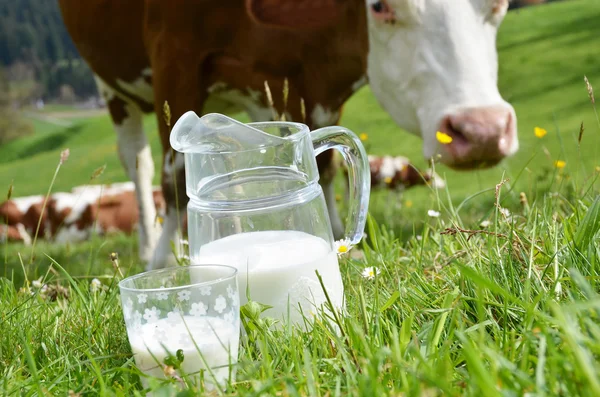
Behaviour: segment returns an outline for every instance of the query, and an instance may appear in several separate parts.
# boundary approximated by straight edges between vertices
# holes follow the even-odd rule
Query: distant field
[[[500,30],[498,43],[500,64],[500,88],[502,95],[516,107],[521,148],[517,155],[491,170],[471,172],[456,172],[439,165],[438,170],[447,180],[452,200],[456,204],[471,195],[484,190],[489,190],[465,207],[474,209],[473,217],[477,218],[478,208],[486,206],[492,198],[491,189],[504,174],[514,182],[521,175],[511,200],[515,203],[520,189],[533,194],[532,180],[544,173],[553,172],[553,160],[567,160],[566,173],[578,162],[582,163],[582,171],[573,177],[588,177],[600,162],[598,157],[599,131],[583,80],[584,75],[600,87],[600,2],[592,0],[575,0],[510,12]],[[98,182],[112,182],[126,179],[116,153],[116,139],[107,115],[74,121],[70,128],[62,128],[40,121],[34,122],[38,133],[0,148],[0,192],[14,180],[14,194],[20,196],[46,192],[62,148],[70,148],[71,156],[58,177],[54,190],[67,190],[78,184],[87,183],[94,170],[106,163],[107,169]],[[342,124],[358,133],[368,132],[367,150],[371,153],[409,156],[420,168],[426,166],[421,154],[421,140],[399,129],[381,109],[369,89],[365,88],[356,94],[345,107]],[[372,211],[381,219],[401,228],[412,229],[413,220],[418,220],[435,197],[425,188],[417,188],[404,193],[402,201],[416,203],[412,208],[396,209],[386,203],[391,200],[398,203],[400,195],[385,193],[373,195]],[[145,124],[157,166],[161,163],[160,153],[154,116],[147,116]],[[576,140],[581,121],[586,126],[579,159]],[[545,127],[550,132],[542,141],[532,135],[535,126]],[[54,113],[72,108],[49,106]],[[550,159],[542,152],[542,145],[548,149]],[[154,183],[159,183],[158,171]]]

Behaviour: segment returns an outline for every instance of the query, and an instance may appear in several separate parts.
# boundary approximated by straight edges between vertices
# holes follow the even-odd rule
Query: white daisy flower
[[[99,279],[95,278],[91,280],[90,285],[90,290],[91,292],[95,292],[99,290],[101,288],[102,284]]]
[[[432,210],[428,210],[427,214],[429,215],[427,216],[434,218],[438,218],[440,216],[440,212],[436,211],[431,209]]]
[[[342,239],[344,240],[339,240],[335,242],[334,243],[334,248],[336,252],[338,255],[342,255],[350,251],[352,247],[352,246],[351,242],[347,239]]]
[[[505,208],[501,207],[499,210],[499,211],[503,216],[507,218],[511,216],[511,214],[509,210]]]
[[[489,220],[485,220],[481,222],[480,225],[481,228],[486,228],[490,226],[491,224],[491,222]]]
[[[370,280],[376,278],[374,277],[380,273],[380,271],[378,268],[374,267],[368,267],[363,270],[362,275],[363,277],[368,279]]]

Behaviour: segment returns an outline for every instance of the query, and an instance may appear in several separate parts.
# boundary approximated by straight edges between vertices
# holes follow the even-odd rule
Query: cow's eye
[[[376,19],[385,22],[389,22],[394,23],[396,18],[395,19],[395,14],[393,9],[389,5],[386,0],[377,0],[379,1],[372,2],[370,6],[371,12]]]
[[[372,10],[376,13],[381,13],[384,9],[385,5],[381,1],[377,1],[371,5]]]

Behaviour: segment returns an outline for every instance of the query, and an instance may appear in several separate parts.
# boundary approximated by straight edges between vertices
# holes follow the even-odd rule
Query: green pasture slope
[[[600,203],[596,167],[600,165],[600,124],[588,97],[583,75],[600,88],[600,0],[572,0],[510,12],[499,33],[501,94],[516,107],[521,151],[494,169],[463,173],[436,166],[448,182],[448,190],[434,191],[421,187],[403,193],[373,192],[367,243],[361,245],[365,258],[341,260],[349,315],[338,320],[343,333],[339,338],[320,321],[310,334],[272,331],[248,318],[253,327],[247,329],[250,342],[242,344],[237,380],[226,395],[337,396],[523,396],[600,396],[600,328],[598,324],[600,264],[596,234],[600,228]],[[118,236],[107,238],[96,237],[84,244],[61,246],[38,242],[35,248],[0,244],[0,366],[0,395],[59,395],[133,395],[141,390],[127,341],[116,285],[119,280],[109,258],[110,252],[118,252],[120,269],[127,275],[141,270],[134,237]],[[0,147],[0,194],[13,183],[15,196],[46,193],[63,148],[69,148],[72,154],[59,172],[53,191],[61,191],[88,182],[95,169],[106,164],[106,171],[93,182],[112,182],[126,180],[116,153],[116,140],[107,116],[73,121],[71,128],[59,128],[37,120],[34,135]],[[421,140],[398,129],[365,88],[354,96],[345,108],[342,124],[369,137],[365,144],[371,154],[407,155],[422,168]],[[59,284],[69,290],[69,299],[44,299],[31,281],[41,277],[52,286]],[[157,165],[161,158],[153,115],[144,120]],[[494,188],[502,178],[510,179],[502,188],[497,204],[510,209],[512,216],[507,218],[495,206]],[[368,265],[380,269],[376,280],[365,279],[360,274]],[[155,395],[173,395],[179,383],[174,381]],[[100,291],[89,292],[90,280],[99,276],[103,286]],[[488,229],[458,233],[458,228],[478,230],[481,220],[491,221]],[[549,130],[542,140],[533,135],[535,125]],[[529,203],[521,206],[518,193],[526,192]],[[426,216],[428,208],[440,211],[440,218]],[[585,128],[580,146],[577,141],[581,122]],[[555,160],[567,161],[563,170],[554,167]]]
[[[591,82],[600,84],[600,69],[597,58],[600,53],[599,28],[596,22],[600,14],[600,2],[591,0],[575,0],[548,6],[523,9],[509,13],[499,32],[500,88],[502,95],[516,107],[521,148],[517,155],[491,170],[466,173],[453,171],[440,165],[437,170],[447,178],[452,198],[458,202],[474,192],[488,189],[498,181],[504,172],[513,182],[526,164],[529,168],[521,176],[523,183],[518,188],[527,190],[533,177],[553,164],[541,151],[542,143],[548,148],[553,159],[567,160],[567,170],[574,169],[580,160],[583,164],[581,175],[588,175],[597,163],[598,130],[592,109],[588,101],[582,76],[587,75]],[[115,151],[116,139],[107,115],[86,120],[68,128],[42,128],[46,132],[0,147],[0,191],[7,188],[13,182],[15,196],[38,194],[46,191],[61,149],[68,147],[71,151],[71,158],[64,166],[56,181],[55,190],[66,190],[77,184],[87,183],[94,170],[106,163],[106,173],[95,182],[107,182],[127,180]],[[342,124],[358,133],[365,132],[369,134],[367,146],[370,153],[408,156],[420,167],[426,166],[421,154],[421,140],[400,130],[381,109],[367,87],[356,94],[346,106]],[[147,116],[146,129],[154,151],[155,162],[158,166],[161,161],[154,116]],[[422,189],[415,189],[404,196],[406,200],[430,206],[431,196]],[[582,120],[586,129],[580,159],[577,153],[576,137]],[[532,133],[535,126],[545,127],[550,133],[542,140],[536,139]],[[379,200],[398,200],[397,196],[377,195],[373,197],[376,213]],[[489,192],[479,199],[492,200]],[[154,182],[160,181],[158,171]],[[243,121],[246,115],[237,115]]]

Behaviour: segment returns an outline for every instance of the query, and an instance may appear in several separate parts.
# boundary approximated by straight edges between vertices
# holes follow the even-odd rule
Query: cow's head
[[[442,162],[454,168],[465,169],[494,165],[518,149],[515,112],[511,105],[502,99],[497,87],[497,71],[496,32],[507,11],[509,0],[246,0],[250,15],[260,23],[297,29],[335,27],[344,15],[358,15],[353,9],[366,6],[369,29],[368,77],[372,90],[383,107],[401,127],[423,138],[425,158],[440,158]],[[445,144],[435,139],[439,130],[453,140]]]
[[[507,156],[516,152],[518,148],[515,110],[501,96],[497,87],[497,71],[496,32],[508,9],[508,0],[367,0],[370,46],[368,74],[372,90],[382,105],[400,126],[423,138],[425,158],[439,157],[443,163],[458,170],[494,165]],[[453,140],[445,145],[435,137],[438,131],[450,136]]]

